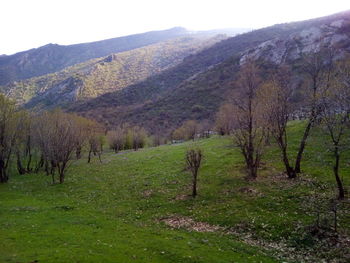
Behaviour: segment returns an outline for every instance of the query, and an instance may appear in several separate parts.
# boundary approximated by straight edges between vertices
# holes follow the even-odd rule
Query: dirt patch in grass
[[[189,195],[184,194],[180,194],[178,195],[173,199],[177,201],[182,201],[187,200],[191,198],[193,198]]]
[[[185,229],[189,231],[204,232],[214,232],[218,231],[222,228],[221,227],[213,225],[207,224],[209,223],[195,221],[191,218],[190,217],[178,216],[173,216],[165,218],[159,220],[164,223],[168,226],[172,228],[178,229],[182,228]]]
[[[142,195],[143,197],[148,198],[152,196],[153,192],[153,190],[151,189],[149,189],[144,191],[143,190]]]
[[[263,194],[261,192],[254,188],[250,187],[241,187],[243,188],[239,188],[238,191],[242,193],[246,194],[250,196],[263,196]]]

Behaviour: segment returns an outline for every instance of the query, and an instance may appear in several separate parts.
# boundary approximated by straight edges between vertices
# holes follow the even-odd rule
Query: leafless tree
[[[132,146],[135,151],[136,151],[140,148],[142,148],[145,146],[147,134],[146,130],[138,126],[135,126],[131,128],[132,140]]]
[[[230,103],[226,103],[221,106],[216,116],[216,124],[215,122],[216,129],[220,135],[228,135],[233,131],[234,125],[232,116],[233,116],[235,111],[235,107],[231,104]]]
[[[173,131],[171,136],[172,140],[184,140],[186,136],[185,134],[186,134],[185,130],[184,130],[183,126],[181,126]]]
[[[194,140],[199,130],[199,124],[194,120],[188,120],[184,122],[183,127],[185,134],[185,139],[190,140]]]
[[[11,157],[15,147],[16,139],[18,135],[18,131],[19,119],[18,112],[15,106],[15,103],[5,97],[4,95],[0,94],[0,183],[4,183],[8,181],[9,177],[8,170]]]
[[[163,133],[160,127],[158,126],[154,128],[153,135],[153,145],[156,146],[160,146],[161,144],[165,144],[165,140],[166,141],[164,137],[163,138]]]
[[[90,121],[87,127],[88,141],[89,150],[88,151],[88,163],[92,162],[91,161],[92,153],[95,157],[97,155],[99,159],[100,162],[102,162],[101,158],[102,150],[101,136],[103,136],[104,132],[104,130],[102,126],[97,123],[93,121]]]
[[[112,149],[117,153],[123,149],[125,144],[125,133],[121,127],[117,127],[117,128],[113,130],[108,132],[107,135],[108,141],[111,149]]]
[[[209,138],[210,136],[211,128],[212,126],[209,120],[203,120],[199,125],[199,130],[202,138]]]
[[[332,144],[331,148],[334,156],[334,163],[333,170],[337,185],[338,191],[338,199],[344,199],[345,197],[343,182],[339,173],[341,154],[342,150],[348,146],[348,142],[346,136],[346,130],[348,130],[350,109],[350,60],[348,59],[345,61],[339,62],[332,75],[332,81],[330,87],[325,95],[322,99],[322,118],[325,129],[331,140]]]
[[[330,77],[332,73],[334,62],[333,64],[334,56],[334,50],[329,48],[325,48],[317,52],[311,53],[307,55],[303,56],[302,66],[301,69],[305,74],[307,78],[306,85],[305,94],[307,94],[305,102],[306,102],[305,107],[307,110],[307,122],[299,147],[295,163],[294,169],[296,173],[301,173],[301,163],[306,144],[312,127],[313,127],[317,119],[319,118],[322,111],[322,105],[321,98],[324,97],[324,93],[328,88],[330,84]]]
[[[177,139],[194,140],[196,136],[196,135],[199,131],[200,126],[199,125],[195,120],[187,120],[178,128],[174,131],[172,137],[174,138],[172,139]]]
[[[77,123],[75,118],[71,115],[63,112],[60,110],[54,110],[56,111],[42,113],[36,120],[36,137],[37,145],[40,147],[45,159],[46,167],[47,172],[52,175],[52,180],[55,184],[55,170],[57,170],[59,177],[59,182],[63,183],[65,179],[65,173],[69,163],[72,158],[73,153],[76,148],[77,135],[76,128]]]
[[[33,122],[32,124],[33,115],[26,111],[22,110],[18,112],[19,119],[18,122],[18,128],[15,148],[15,152],[17,161],[17,169],[19,174],[23,174],[32,172],[34,168],[32,165],[35,165],[35,168],[40,166],[40,159],[38,155],[40,155],[37,150],[34,144],[33,135]]]
[[[289,178],[296,178],[296,173],[290,162],[288,154],[288,147],[287,124],[293,111],[293,106],[291,102],[293,91],[291,79],[291,72],[287,66],[280,66],[274,71],[268,82],[265,82],[259,92],[259,96],[263,105],[265,117],[268,123],[270,135],[275,139],[281,151],[283,162],[285,166],[286,172]]]
[[[91,121],[85,118],[81,117],[77,115],[72,115],[72,119],[73,117],[76,124],[75,127],[76,140],[75,153],[76,159],[81,159],[82,155],[83,148],[86,144],[88,139],[88,135],[89,127]]]
[[[260,163],[267,137],[267,124],[264,119],[263,110],[264,110],[263,105],[258,97],[258,91],[261,87],[262,81],[259,75],[260,73],[258,66],[253,61],[249,61],[242,65],[235,87],[236,86],[235,92],[233,95],[233,105],[234,109],[233,120],[234,125],[233,134],[234,141],[241,151],[244,157],[249,179],[255,179],[257,176],[257,171],[260,165]]]
[[[192,176],[192,197],[194,197],[195,198],[197,194],[197,183],[198,173],[201,163],[203,155],[202,154],[202,150],[200,149],[191,149],[186,152],[186,159],[187,169],[191,172]]]

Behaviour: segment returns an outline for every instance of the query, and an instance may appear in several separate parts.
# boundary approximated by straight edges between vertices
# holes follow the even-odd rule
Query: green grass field
[[[273,145],[268,148],[257,181],[245,181],[243,159],[229,137],[216,137],[196,141],[195,145],[203,149],[205,157],[199,176],[198,198],[194,199],[190,197],[191,176],[184,170],[184,154],[193,142],[143,149],[136,152],[123,152],[119,154],[105,152],[102,165],[96,157],[91,164],[87,164],[85,159],[73,162],[67,173],[66,182],[61,185],[51,185],[51,178],[43,174],[13,175],[7,184],[0,185],[0,262],[209,262],[288,262],[313,261],[319,256],[330,262],[348,262],[349,251],[342,249],[325,249],[311,236],[305,233],[308,226],[314,223],[316,218],[310,197],[318,194],[326,196],[335,196],[335,182],[331,168],[331,154],[325,150],[326,140],[319,132],[314,132],[306,151],[303,174],[296,180],[288,180],[282,173],[283,169],[277,148]],[[175,228],[166,223],[166,219],[180,218],[201,224],[213,232],[199,232],[194,230],[192,225]],[[294,123],[290,126],[292,147],[291,152],[295,151],[302,124]],[[347,188],[350,182],[350,155],[346,154],[342,166],[342,172]],[[342,213],[338,218],[342,237],[350,231],[350,223]]]

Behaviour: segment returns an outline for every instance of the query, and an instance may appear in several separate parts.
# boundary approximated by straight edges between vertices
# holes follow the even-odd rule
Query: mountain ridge
[[[154,31],[109,39],[85,43],[69,45],[48,44],[41,47],[32,49],[14,54],[0,57],[0,85],[4,85],[13,81],[25,79],[42,75],[55,72],[69,66],[94,58],[105,56],[112,53],[116,53],[156,43],[169,39],[189,34],[185,28],[176,27],[170,29],[159,31]]]
[[[23,97],[30,98],[21,102],[28,108],[39,107],[50,108],[58,106],[64,106],[66,103],[84,100],[129,86],[172,67],[181,62],[183,58],[204,48],[224,38],[223,36],[210,37],[198,36],[186,36],[139,48],[124,52],[112,54],[105,57],[90,60],[64,69],[58,72],[18,82],[3,88],[3,92],[14,97],[20,102]],[[20,91],[23,86],[23,92]]]
[[[350,21],[350,11],[344,12],[325,17],[291,23],[280,24],[239,35],[220,42],[194,55],[185,58],[183,62],[169,71],[164,72],[141,83],[128,87],[122,91],[109,93],[86,102],[82,105],[72,106],[70,110],[91,118],[104,122],[108,121],[110,126],[127,122],[140,124],[152,130],[157,126],[169,131],[187,119],[194,119],[201,120],[206,119],[213,120],[219,107],[226,99],[232,86],[243,55],[252,52],[265,42],[280,39],[286,40],[292,36],[300,34],[304,30],[314,27],[322,27],[340,19]],[[344,32],[346,36],[345,43],[349,48],[350,40],[350,31],[345,22]],[[330,33],[336,35],[339,28]],[[279,50],[277,46],[271,49]]]

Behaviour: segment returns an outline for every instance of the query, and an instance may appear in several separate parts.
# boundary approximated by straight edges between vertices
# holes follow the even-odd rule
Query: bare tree
[[[19,114],[18,132],[16,140],[15,149],[16,160],[18,173],[23,174],[31,172],[32,149],[31,130],[31,126],[29,114],[22,110]]]
[[[235,111],[235,107],[231,104],[230,103],[226,103],[221,106],[216,116],[216,121],[215,125],[217,132],[221,135],[228,135],[233,131],[234,127],[233,119],[232,116],[233,116]]]
[[[81,159],[82,155],[83,148],[87,142],[88,138],[88,133],[89,129],[88,128],[91,121],[85,118],[81,117],[77,115],[72,115],[72,118],[74,118],[75,124],[75,132],[76,136],[75,149],[75,153],[76,159]]]
[[[289,178],[296,178],[296,173],[294,167],[292,167],[288,156],[288,147],[287,124],[293,111],[293,107],[291,102],[293,91],[291,83],[291,71],[285,66],[280,66],[272,75],[269,81],[265,82],[259,92],[259,96],[265,110],[263,112],[268,123],[270,135],[274,137],[281,151],[283,162],[285,166],[286,172]]]
[[[34,118],[33,121],[34,132],[35,136],[33,137],[34,143],[40,150],[44,165],[46,174],[48,175],[52,174],[52,182],[55,183],[55,177],[54,179],[53,169],[49,168],[51,162],[50,157],[51,159],[50,143],[49,145],[50,128],[51,130],[50,124],[46,122],[50,117],[49,113],[45,112],[44,112]],[[52,173],[49,172],[52,171]],[[38,168],[37,171],[39,170]]]
[[[332,144],[331,148],[334,156],[334,163],[333,170],[337,185],[338,191],[338,199],[344,199],[345,197],[344,188],[341,176],[339,174],[341,154],[342,150],[348,146],[346,141],[345,132],[349,125],[350,103],[350,59],[338,63],[336,69],[333,73],[332,78],[332,84],[325,95],[322,100],[322,118],[325,128],[325,129],[331,140]]]
[[[117,128],[113,130],[108,132],[107,135],[108,141],[111,149],[112,149],[117,153],[123,149],[125,145],[125,133],[121,127],[117,127]]]
[[[183,125],[184,129],[186,133],[186,139],[189,139],[194,140],[199,130],[199,124],[194,120],[187,120]]]
[[[132,140],[132,147],[136,152],[139,148],[143,148],[144,147],[146,142],[147,132],[142,128],[138,126],[135,126],[131,128]]]
[[[185,134],[185,130],[184,130],[183,126],[180,126],[180,127],[176,129],[173,131],[171,136],[173,140],[184,140],[186,136]]]
[[[15,147],[15,151],[17,167],[19,174],[24,174],[34,172],[38,172],[40,168],[44,167],[44,159],[39,147],[36,144],[35,136],[36,136],[34,127],[35,125],[35,114],[29,112],[21,109],[18,113],[19,118],[18,122],[17,135]]]
[[[38,118],[36,124],[36,139],[39,146],[40,147],[45,159],[47,173],[51,174],[53,183],[55,183],[55,170],[57,170],[59,177],[59,182],[63,183],[65,179],[65,173],[69,163],[72,158],[73,153],[76,148],[76,143],[77,139],[76,128],[77,123],[75,118],[70,114],[65,113],[60,110],[54,110],[56,111],[42,113]]]
[[[210,136],[211,128],[212,126],[208,119],[204,120],[199,124],[199,130],[202,138],[209,138]]]
[[[196,135],[199,131],[200,128],[198,123],[194,120],[187,120],[178,128],[174,131],[172,135],[173,139],[177,139],[194,140],[196,136]]]
[[[94,135],[96,136],[90,136],[89,140],[88,141],[89,145],[88,162],[89,164],[91,161],[92,153],[95,157],[97,155],[99,159],[99,160],[102,164],[102,160],[101,157],[102,151],[100,141],[100,139],[98,135]]]
[[[153,145],[155,146],[159,146],[166,143],[166,140],[164,136],[163,138],[163,133],[161,128],[159,126],[155,127],[155,128],[153,132]]]
[[[302,72],[306,74],[307,78],[306,87],[305,93],[307,94],[306,98],[307,122],[306,126],[304,130],[303,136],[301,140],[296,158],[294,169],[296,173],[301,173],[301,163],[306,144],[312,127],[313,127],[317,119],[319,118],[322,111],[321,99],[324,95],[325,90],[327,90],[330,83],[330,78],[333,67],[334,50],[329,48],[325,48],[317,52],[313,53],[303,56],[302,67]]]
[[[186,159],[187,169],[191,172],[192,176],[192,197],[196,197],[197,193],[197,184],[198,172],[201,164],[202,158],[203,157],[201,149],[191,149],[186,152]]]
[[[88,144],[89,148],[88,153],[88,163],[90,163],[92,155],[92,153],[95,157],[97,155],[99,159],[100,162],[102,162],[101,158],[102,150],[101,137],[102,135],[103,137],[104,131],[103,127],[96,122],[90,120],[88,126],[87,124]]]
[[[10,160],[15,147],[16,139],[18,135],[18,131],[19,117],[14,102],[6,98],[4,95],[0,94],[0,183],[4,183],[8,181],[9,177],[8,171]]]
[[[260,71],[255,63],[251,61],[247,61],[241,68],[236,84],[236,88],[233,99],[234,112],[233,119],[234,123],[233,136],[235,144],[239,147],[244,157],[249,179],[255,179],[257,176],[257,170],[260,165],[260,163],[267,136],[267,124],[264,119],[263,108],[258,97],[258,91],[261,86],[262,82],[259,75]]]

